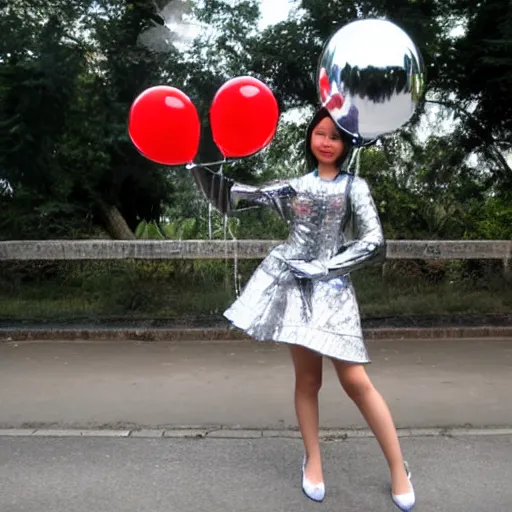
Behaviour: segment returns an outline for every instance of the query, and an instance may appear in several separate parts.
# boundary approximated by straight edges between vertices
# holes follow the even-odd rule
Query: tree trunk
[[[102,215],[107,233],[114,239],[119,240],[131,240],[135,239],[135,235],[131,230],[117,207],[107,204],[103,201],[99,199],[98,205]]]

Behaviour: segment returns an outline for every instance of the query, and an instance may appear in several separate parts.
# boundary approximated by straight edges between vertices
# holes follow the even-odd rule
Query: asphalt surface
[[[0,428],[38,427],[89,428],[105,427],[116,428],[200,426],[286,429],[296,427],[293,399],[293,371],[287,346],[246,341],[176,342],[140,342],[118,341],[58,342],[0,342]],[[512,372],[512,338],[466,340],[399,340],[367,342],[373,363],[367,368],[371,378],[388,402],[398,428],[512,426],[512,408],[510,396]],[[362,428],[366,425],[355,405],[342,392],[330,363],[325,361],[324,386],[320,394],[322,428]]]
[[[302,494],[300,483],[302,448],[299,440],[272,439],[248,440],[123,439],[21,438],[0,437],[0,510],[8,512],[78,512],[102,511],[117,512],[195,512],[199,511],[220,512],[278,512],[322,510],[326,512],[362,510],[385,512],[399,510],[391,503],[387,467],[375,440],[365,439],[322,443],[327,494],[322,505],[311,502]],[[415,512],[460,512],[507,511],[512,509],[512,466],[510,462],[512,451],[512,436],[453,438],[413,438],[402,440],[403,451],[411,466],[417,501]]]
[[[373,436],[349,429],[366,427],[354,405],[344,395],[327,360],[321,399],[322,446],[327,495],[321,506],[306,499],[299,484],[303,445],[298,436],[293,408],[293,372],[287,347],[244,341],[142,343],[119,341],[0,342],[0,503],[0,512],[151,512],[330,511],[366,510],[382,512],[399,510],[391,503],[387,465]],[[472,512],[512,510],[512,411],[510,392],[512,369],[512,339],[369,341],[368,346],[373,362],[367,370],[389,403],[401,435],[400,440],[406,460],[410,462],[417,499],[416,512]],[[332,435],[331,429],[347,429],[348,437]]]

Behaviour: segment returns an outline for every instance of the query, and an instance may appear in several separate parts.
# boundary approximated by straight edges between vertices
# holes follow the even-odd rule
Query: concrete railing
[[[268,240],[240,240],[236,241],[210,240],[159,241],[149,240],[123,241],[111,240],[46,240],[42,241],[0,241],[0,261],[41,260],[107,260],[130,259],[164,260],[173,259],[221,259],[238,257],[240,259],[262,259],[274,247],[283,242]],[[400,240],[387,240],[387,258],[396,260],[409,259],[436,259],[451,260],[482,259],[503,260],[504,268],[508,268],[512,250],[512,241],[498,241],[476,240],[466,241]]]

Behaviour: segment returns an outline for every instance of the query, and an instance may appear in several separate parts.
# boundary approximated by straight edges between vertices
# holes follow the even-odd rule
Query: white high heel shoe
[[[415,504],[415,494],[413,486],[411,480],[411,473],[407,462],[404,462],[405,467],[408,479],[409,479],[411,491],[409,493],[396,495],[392,493],[392,499],[396,506],[403,512],[410,512]]]
[[[303,491],[307,497],[314,501],[319,502],[323,501],[325,494],[325,485],[323,482],[318,484],[313,484],[306,478],[305,473],[305,468],[307,460],[305,455],[304,457],[302,467],[302,485]]]

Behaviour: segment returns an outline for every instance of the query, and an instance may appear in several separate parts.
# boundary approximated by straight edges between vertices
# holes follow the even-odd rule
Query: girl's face
[[[321,165],[335,165],[336,161],[340,158],[344,150],[344,145],[339,133],[334,123],[330,117],[325,117],[320,121],[312,131],[311,144],[311,151]]]

